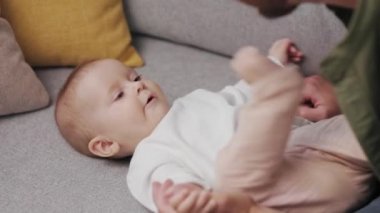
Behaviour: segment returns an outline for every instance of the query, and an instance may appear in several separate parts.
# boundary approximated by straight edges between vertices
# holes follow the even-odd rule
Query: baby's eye
[[[115,101],[120,99],[124,96],[124,92],[122,91],[118,93],[115,99]]]
[[[136,76],[133,80],[134,81],[140,81],[142,79],[142,75],[140,74]]]

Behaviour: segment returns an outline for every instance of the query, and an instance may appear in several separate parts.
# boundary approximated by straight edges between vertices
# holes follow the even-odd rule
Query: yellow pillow
[[[8,20],[13,28],[17,40],[23,51],[27,62],[34,66],[50,66],[77,65],[84,61],[102,58],[115,58],[132,67],[140,66],[144,63],[136,51],[131,45],[131,37],[123,10],[122,0],[1,0],[2,16]]]

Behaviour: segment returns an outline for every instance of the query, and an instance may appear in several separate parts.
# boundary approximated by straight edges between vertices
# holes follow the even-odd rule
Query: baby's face
[[[78,103],[82,112],[89,121],[90,128],[100,135],[105,136],[121,145],[121,155],[130,155],[141,140],[149,135],[164,116],[169,111],[169,104],[159,85],[152,81],[143,78],[132,69],[128,68],[116,60],[106,59],[95,63],[80,81],[77,90]]]

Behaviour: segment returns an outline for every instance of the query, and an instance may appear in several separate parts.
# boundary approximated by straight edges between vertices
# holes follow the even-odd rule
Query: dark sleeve
[[[333,83],[342,111],[346,116],[360,144],[367,156],[370,164],[378,179],[380,180],[380,97],[379,93],[380,89],[380,0],[362,0],[352,17],[348,29],[348,33],[346,37],[330,54],[323,62],[321,66],[322,74]]]

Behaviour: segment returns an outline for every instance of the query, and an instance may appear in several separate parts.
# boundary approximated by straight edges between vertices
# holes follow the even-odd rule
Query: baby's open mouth
[[[147,106],[151,101],[152,103],[152,101],[155,97],[152,95],[148,97],[146,104]]]

